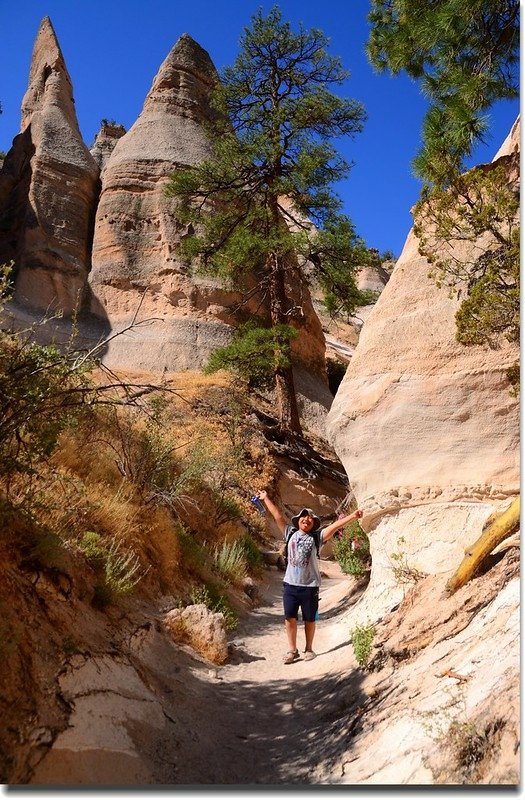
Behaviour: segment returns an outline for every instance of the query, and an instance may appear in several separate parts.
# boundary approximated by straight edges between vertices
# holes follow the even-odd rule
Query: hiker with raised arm
[[[269,497],[266,491],[259,491],[256,496],[262,501],[283,535],[286,546],[286,569],[283,581],[283,601],[288,650],[284,659],[284,664],[290,664],[300,658],[297,646],[298,611],[300,607],[305,631],[305,641],[304,660],[310,660],[316,657],[313,647],[319,599],[319,589],[321,581],[318,559],[320,547],[332,538],[335,533],[351,521],[363,517],[363,512],[358,510],[340,518],[321,530],[319,517],[309,508],[304,508],[296,515],[292,517],[291,524],[287,523],[281,512]]]

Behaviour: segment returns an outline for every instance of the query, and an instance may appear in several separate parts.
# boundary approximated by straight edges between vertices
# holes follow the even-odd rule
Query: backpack
[[[279,556],[278,565],[282,570],[286,570],[288,562],[288,545],[292,535],[299,529],[292,528],[288,533],[285,540],[282,544],[279,550]],[[309,534],[314,540],[316,550],[317,558],[320,558],[320,535],[321,529],[317,529]]]

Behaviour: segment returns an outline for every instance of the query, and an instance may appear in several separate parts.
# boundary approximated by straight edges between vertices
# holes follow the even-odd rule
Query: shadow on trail
[[[188,777],[197,784],[280,785],[318,785],[322,782],[338,783],[342,760],[351,760],[352,742],[361,726],[364,706],[369,699],[362,689],[364,674],[359,670],[343,664],[340,673],[334,674],[331,658],[325,655],[350,645],[349,640],[327,649],[317,649],[320,667],[325,656],[327,675],[305,676],[302,659],[291,665],[285,677],[265,677],[264,671],[249,679],[241,675],[237,680],[223,680],[220,676],[212,684],[197,673],[193,672],[197,693],[213,704],[214,711],[206,724],[217,733],[199,741],[199,773]],[[268,634],[283,637],[282,596],[282,576],[271,574],[261,594],[261,605],[241,621],[230,647],[230,657],[223,669],[248,661],[264,661],[276,655],[263,656],[258,647],[259,637],[262,645]],[[361,593],[356,586],[330,610],[321,614],[320,624],[347,609]]]
[[[297,674],[289,680],[271,680],[262,684],[241,680],[233,684],[215,684],[215,697],[222,714],[231,714],[230,726],[234,728],[237,752],[230,773],[232,782],[243,784],[315,784],[321,767],[330,774],[345,754],[345,760],[351,759],[352,740],[360,728],[362,709],[368,697],[361,689],[362,677],[358,671],[343,675],[307,679]],[[216,759],[220,749],[224,746],[224,766],[231,760],[231,741],[224,731],[215,742],[213,753],[201,751],[202,763]],[[334,782],[340,777],[334,773]],[[204,781],[202,774],[197,781]]]

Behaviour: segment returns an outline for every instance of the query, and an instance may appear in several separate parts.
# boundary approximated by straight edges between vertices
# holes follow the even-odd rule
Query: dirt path
[[[160,612],[145,608],[143,614],[122,620],[122,632],[117,650],[73,655],[59,678],[62,699],[71,709],[67,727],[56,738],[32,773],[31,784],[173,785],[198,787],[203,785],[264,786],[338,783],[342,757],[350,745],[349,712],[364,701],[359,670],[355,669],[349,637],[348,607],[359,597],[354,580],[342,575],[336,562],[322,561],[321,568],[325,576],[321,590],[320,615],[314,646],[318,658],[286,665],[282,662],[286,646],[281,601],[282,572],[267,571],[260,589],[261,604],[242,619],[231,646],[231,657],[223,667],[213,667],[188,648],[176,646],[165,633]],[[304,634],[300,623],[299,649],[304,648]]]
[[[282,615],[281,593],[282,573],[272,571],[261,587],[263,603],[241,623],[236,634],[229,663],[208,673],[215,700],[210,721],[218,732],[212,751],[203,756],[195,766],[197,774],[190,768],[179,773],[178,781],[183,783],[288,784],[336,783],[338,776],[332,772],[332,760],[347,748],[350,731],[341,732],[337,719],[347,713],[349,706],[359,702],[361,678],[355,669],[347,625],[339,621],[340,610],[347,608],[355,583],[343,575],[335,562],[322,562],[322,571],[326,574],[321,591],[320,616],[314,646],[318,658],[311,661],[300,660],[291,665],[282,664],[286,643]],[[299,651],[304,648],[304,633],[300,622]]]

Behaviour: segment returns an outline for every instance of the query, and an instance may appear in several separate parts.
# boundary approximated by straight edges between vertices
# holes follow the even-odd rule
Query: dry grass
[[[82,424],[62,435],[60,444],[49,463],[40,465],[38,480],[38,503],[31,499],[31,514],[37,526],[53,533],[45,547],[58,542],[81,553],[80,542],[87,531],[99,536],[105,547],[117,547],[119,552],[136,554],[141,566],[142,588],[183,598],[193,583],[220,577],[213,556],[217,548],[241,538],[248,531],[259,541],[265,534],[264,521],[250,502],[252,492],[272,483],[275,468],[260,430],[255,425],[245,399],[224,374],[209,376],[189,371],[168,376],[177,393],[164,395],[159,405],[148,395],[145,399],[145,414],[134,408],[98,409]],[[144,383],[152,381],[152,376],[144,372],[119,372],[122,379]],[[16,499],[13,487],[20,483],[20,498],[27,485],[27,477],[15,477],[10,495]]]

